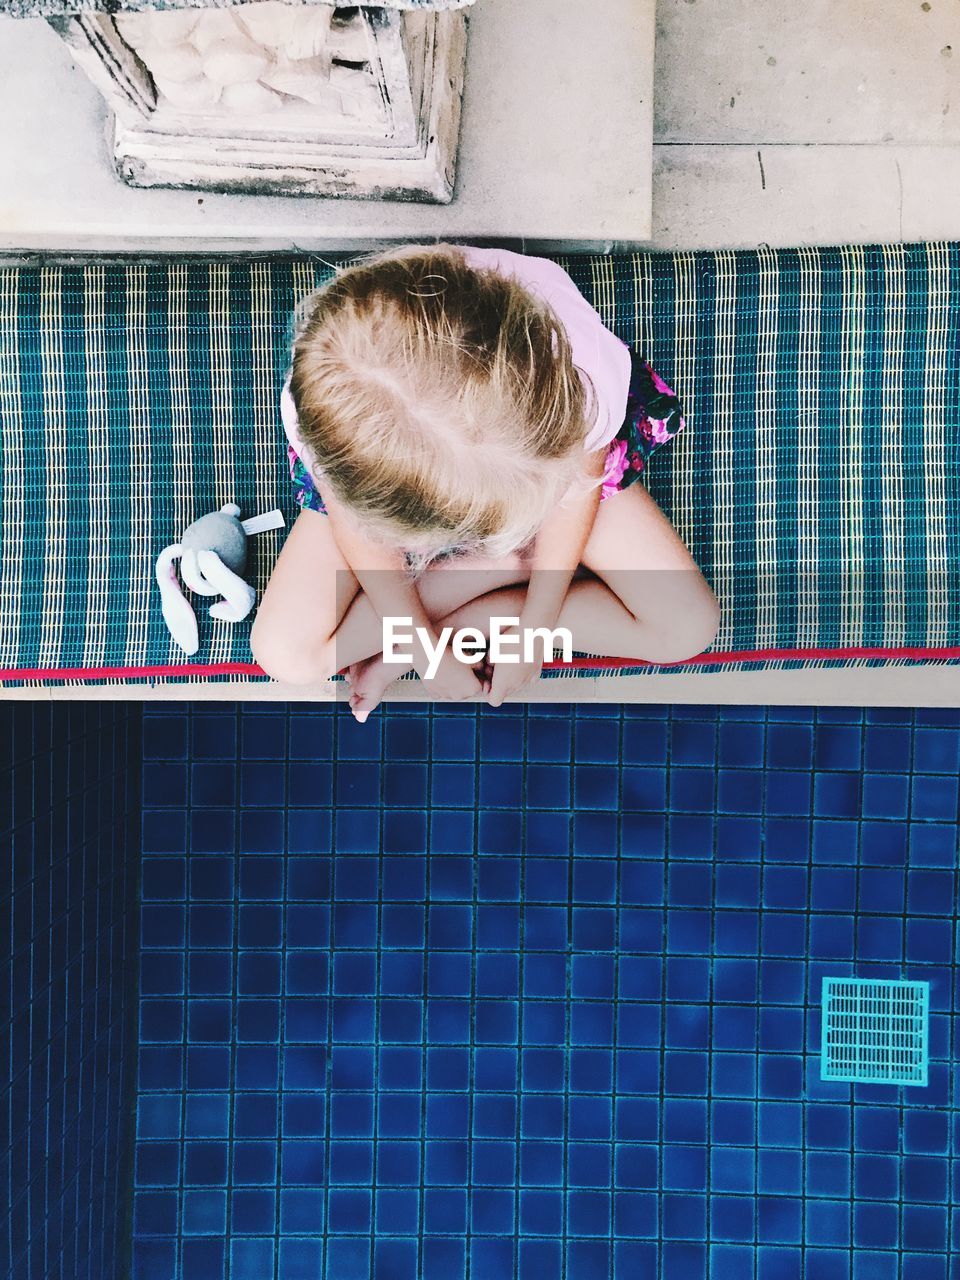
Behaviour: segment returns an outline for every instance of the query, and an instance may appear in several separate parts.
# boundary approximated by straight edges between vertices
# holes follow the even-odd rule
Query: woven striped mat
[[[960,244],[559,258],[609,326],[650,357],[685,401],[689,429],[655,457],[648,482],[722,599],[723,620],[714,650],[691,665],[705,671],[731,665],[954,660],[960,658]],[[189,661],[173,646],[163,624],[152,573],[154,558],[194,517],[235,499],[246,516],[278,506],[295,517],[277,408],[295,306],[331,269],[306,257],[255,261],[167,261],[0,268],[0,424],[2,431],[2,547],[0,551],[0,679],[8,682],[153,679],[259,678],[249,650],[249,624],[233,627],[201,617],[201,651]],[[281,534],[257,536],[254,576],[262,589],[279,548]],[[566,670],[650,670],[586,659]]]

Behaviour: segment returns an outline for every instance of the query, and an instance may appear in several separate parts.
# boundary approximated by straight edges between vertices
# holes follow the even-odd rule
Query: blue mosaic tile
[[[126,1225],[130,1193],[132,1130],[130,1100],[136,1073],[136,846],[139,822],[139,710],[112,703],[44,703],[7,703],[0,711],[0,927],[7,949],[0,984],[0,1269],[9,1280],[60,1277],[71,1280],[121,1280],[130,1274]],[[185,803],[186,719],[158,717],[144,743],[144,768],[157,806]],[[151,929],[173,929],[184,891],[182,861],[159,862],[147,889],[170,919],[151,919]],[[135,1223],[169,1240],[179,1233],[179,1194],[147,1195],[135,1205]],[[170,1114],[147,1105],[139,1123],[160,1150],[173,1129]],[[159,1001],[145,1029],[155,1041],[170,1035],[181,1006]]]
[[[140,1056],[134,1280],[467,1279],[633,1280],[637,1275],[719,1280],[945,1280],[956,1246],[952,1167],[960,1134],[950,1048],[956,984],[954,945],[960,715],[847,709],[549,706],[504,710],[394,705],[362,730],[339,708],[294,706],[221,713],[148,707],[145,728]],[[851,977],[930,983],[929,1084],[912,1088],[820,1080],[821,983]]]

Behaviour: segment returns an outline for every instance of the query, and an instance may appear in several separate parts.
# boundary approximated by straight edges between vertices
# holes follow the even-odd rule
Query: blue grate
[[[824,977],[822,992],[822,1027],[821,1070],[823,1079],[873,1084],[916,1085],[926,1086],[928,1081],[928,1034],[929,984],[925,982]]]

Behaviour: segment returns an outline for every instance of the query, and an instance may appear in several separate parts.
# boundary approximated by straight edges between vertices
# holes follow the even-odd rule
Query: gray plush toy
[[[187,587],[200,595],[224,597],[209,608],[210,617],[235,623],[247,617],[255,603],[256,592],[242,577],[246,569],[248,536],[285,525],[284,517],[279,509],[241,522],[236,504],[226,504],[217,512],[200,517],[187,528],[180,541],[161,551],[156,564],[156,575],[161,595],[163,617],[176,644],[189,656],[199,648],[197,620],[177,581],[176,562],[180,561],[180,572]]]

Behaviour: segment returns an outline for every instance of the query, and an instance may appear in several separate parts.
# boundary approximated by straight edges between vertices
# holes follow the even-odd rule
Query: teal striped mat
[[[689,429],[654,458],[650,487],[692,549],[724,605],[715,658],[698,663],[960,657],[960,245],[909,246],[559,258],[611,328],[647,354],[684,400]],[[201,617],[201,651],[189,661],[173,647],[164,627],[152,575],[154,558],[195,516],[235,499],[246,516],[278,505],[295,517],[277,405],[295,306],[331,269],[306,257],[253,261],[167,261],[0,268],[0,422],[2,441],[2,547],[0,551],[0,679],[242,674],[251,661],[248,624],[233,627]],[[257,583],[265,583],[281,534],[255,538]]]

